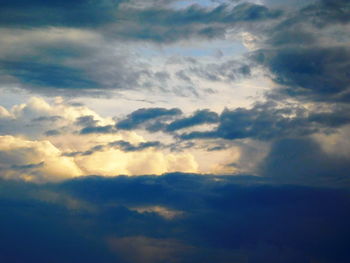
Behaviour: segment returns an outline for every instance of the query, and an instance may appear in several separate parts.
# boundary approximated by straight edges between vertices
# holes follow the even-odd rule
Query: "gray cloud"
[[[326,26],[337,23],[341,24],[350,23],[350,5],[349,1],[345,0],[320,0],[302,9],[301,8],[300,17],[303,18],[308,19],[317,26],[321,27]]]
[[[274,180],[284,182],[316,185],[317,184],[325,186],[331,182],[336,181],[340,184],[348,184],[349,180],[348,175],[350,171],[350,156],[338,156],[334,154],[327,153],[322,149],[318,143],[309,138],[288,138],[274,142],[270,151],[260,167],[261,173],[265,176],[274,178]]]
[[[333,102],[339,101],[342,102],[349,102],[350,96],[350,88],[349,84],[350,76],[350,48],[339,46],[336,47],[284,48],[285,49],[258,51],[255,58],[262,64],[268,67],[275,76],[274,79],[277,83],[287,86],[280,91],[290,96],[313,100]]]
[[[98,134],[111,133],[116,132],[116,131],[112,125],[107,125],[105,126],[93,126],[83,127],[85,128],[81,129],[80,134],[84,135],[85,134],[91,134],[95,133]]]
[[[350,5],[348,1],[338,0],[333,1],[321,0],[310,4],[297,11],[289,13],[277,25],[273,25],[269,30],[263,31],[265,42],[260,44],[263,48],[253,53],[251,57],[259,64],[265,66],[272,74],[272,79],[282,87],[273,93],[289,97],[293,97],[299,100],[314,101],[320,101],[329,103],[340,102],[349,103],[350,94],[350,89],[349,85],[350,77],[350,51],[347,44],[349,40],[347,26],[350,21],[349,11]]]
[[[347,247],[350,235],[348,227],[350,206],[349,193],[346,189],[339,189],[274,184],[261,177],[243,176],[217,176],[173,173],[162,176],[118,177],[109,178],[93,177],[77,179],[58,184],[35,185],[21,182],[0,181],[0,195],[2,207],[0,228],[2,234],[0,259],[6,262],[76,262],[133,263],[150,262],[155,263],[172,262],[191,263],[195,262],[208,263],[215,261],[224,262],[250,262],[263,263],[268,262],[285,263],[318,261],[327,263],[348,262],[350,257]],[[137,212],[136,208],[153,208],[182,211],[184,216],[170,220],[163,217],[157,212]],[[22,253],[16,253],[19,246]],[[21,238],[26,232],[26,239]]]
[[[311,111],[299,106],[291,107],[277,108],[275,103],[270,102],[263,104],[258,104],[251,109],[240,108],[233,110],[226,109],[220,114],[218,127],[211,131],[195,131],[188,133],[184,133],[178,136],[184,140],[197,139],[202,139],[219,138],[231,140],[247,138],[252,138],[262,140],[268,140],[285,137],[294,137],[305,136],[321,132],[331,132],[332,130],[350,123],[350,119],[347,113],[348,106],[339,107],[335,106],[327,111]]]
[[[214,38],[223,36],[227,26],[232,27],[233,24],[244,23],[248,23],[273,19],[277,18],[281,15],[281,11],[277,10],[270,10],[265,6],[248,3],[243,3],[231,8],[227,4],[222,4],[214,8],[205,8],[198,5],[193,5],[187,8],[177,10],[169,8],[159,8],[156,6],[146,9],[131,9],[122,10],[118,16],[123,22],[110,26],[106,32],[111,36],[123,39],[138,40],[143,40],[159,42],[171,42],[183,39],[196,37],[205,38]]]
[[[79,0],[75,1],[70,1],[66,0],[62,1],[55,1],[33,0],[29,1],[21,0],[17,0],[11,1],[5,0],[1,2],[0,25],[5,26],[31,27],[44,26],[58,26],[93,27],[113,21],[115,19],[113,11],[116,9],[121,1],[116,0],[98,1]]]
[[[198,5],[194,5],[184,8],[173,8],[170,4],[175,1],[153,1],[145,5],[138,1],[120,1],[116,0],[98,1],[79,0],[72,3],[68,1],[59,2],[53,0],[49,3],[41,0],[34,0],[30,3],[20,0],[5,1],[2,6],[0,22],[5,39],[12,39],[15,43],[4,42],[0,65],[3,69],[0,73],[1,86],[14,86],[48,95],[104,95],[112,90],[121,89],[125,90],[143,88],[150,89],[154,87],[175,93],[180,96],[189,96],[184,90],[189,90],[191,95],[198,96],[195,87],[183,86],[167,87],[166,83],[169,78],[169,72],[152,72],[147,65],[142,65],[129,55],[122,51],[117,54],[115,50],[111,50],[110,42],[121,44],[140,41],[147,41],[161,43],[167,43],[187,39],[224,37],[226,30],[236,24],[253,23],[277,18],[281,16],[281,12],[277,10],[270,10],[265,6],[248,3],[242,3],[232,7],[224,3],[211,8]],[[238,69],[234,72],[224,66],[212,72],[214,68],[198,70],[194,73],[203,78],[212,79],[214,75],[222,78],[231,80],[238,74],[247,72],[247,68]],[[191,79],[181,72],[178,77],[187,82]],[[16,30],[17,38],[13,39],[9,28]],[[48,31],[38,35],[38,31]],[[53,36],[49,31],[56,31]],[[67,31],[64,35],[60,30]],[[73,29],[77,32],[68,32]],[[31,34],[37,37],[30,38]],[[18,40],[23,37],[23,41]]]
[[[40,162],[40,163],[29,164],[21,165],[11,165],[11,169],[16,170],[29,170],[41,167],[43,167],[45,163],[44,162]]]
[[[130,130],[138,128],[143,124],[156,120],[160,118],[170,118],[181,114],[182,113],[180,109],[175,108],[171,109],[159,108],[143,108],[135,111],[128,115],[125,119],[118,122],[117,121],[116,127],[117,129]],[[148,124],[151,125],[153,124]]]
[[[82,69],[56,64],[51,64],[39,62],[17,61],[0,61],[0,67],[4,68],[3,72],[7,75],[10,75],[16,78],[22,83],[34,89],[46,91],[48,94],[52,89],[61,90],[69,89],[74,91],[75,89],[82,90],[97,89],[101,86],[97,82],[89,78],[84,70]]]
[[[89,115],[87,116],[83,116],[76,119],[75,124],[81,126],[86,126],[84,127],[90,126],[94,126],[96,125],[98,121],[95,120],[93,116]]]
[[[251,76],[251,66],[247,63],[243,63],[237,60],[230,60],[225,62],[217,63],[211,63],[204,65],[195,65],[189,67],[188,73],[210,81],[220,81],[231,82],[235,80]]]
[[[197,111],[191,116],[186,118],[178,119],[168,124],[165,128],[167,132],[171,132],[185,128],[203,124],[208,123],[216,123],[219,121],[219,117],[217,113],[213,112],[210,111],[206,109],[207,110],[201,110]]]
[[[122,150],[122,151],[129,152],[141,151],[148,148],[158,148],[162,146],[162,144],[158,141],[143,142],[138,144],[136,146],[126,141],[115,141],[117,142],[112,142],[107,145],[111,147],[116,147]]]

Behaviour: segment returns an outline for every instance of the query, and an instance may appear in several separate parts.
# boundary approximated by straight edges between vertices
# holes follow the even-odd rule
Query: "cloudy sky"
[[[350,2],[346,0],[142,0],[0,0],[0,186],[1,222],[0,260],[4,262],[156,262],[302,262],[333,263],[350,262],[348,221],[350,216]]]

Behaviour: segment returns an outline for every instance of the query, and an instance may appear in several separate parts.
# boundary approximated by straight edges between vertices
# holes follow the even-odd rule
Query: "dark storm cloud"
[[[277,181],[293,183],[297,182],[305,184],[310,184],[317,182],[325,186],[330,184],[335,181],[341,184],[347,185],[350,181],[348,176],[350,172],[350,161],[349,157],[335,154],[327,153],[321,148],[319,144],[312,139],[307,137],[305,138],[290,138],[279,140],[273,143],[270,152],[263,162],[260,168],[263,175],[268,177],[272,177]]]
[[[186,118],[178,119],[172,122],[166,126],[166,131],[170,132],[178,130],[185,128],[203,124],[210,123],[216,123],[219,121],[219,117],[217,113],[213,112],[210,111],[206,109],[207,110],[201,110],[197,111],[191,116]]]
[[[180,109],[175,108],[171,109],[159,108],[143,108],[135,111],[128,115],[125,119],[118,122],[117,121],[116,127],[117,129],[130,130],[138,128],[143,124],[150,121],[155,120],[159,118],[167,118],[176,116],[181,114],[182,113]]]
[[[350,48],[341,46],[334,47],[286,48],[268,51],[258,51],[255,58],[262,64],[268,67],[275,76],[274,81],[287,87],[281,91],[289,96],[298,97],[321,101],[340,102],[349,102],[350,98]]]
[[[282,263],[291,262],[349,262],[350,256],[347,248],[350,234],[347,226],[350,219],[350,199],[348,190],[278,185],[271,185],[260,178],[245,176],[232,177],[228,176],[217,177],[174,173],[163,176],[151,176],[104,178],[94,177],[68,181],[62,184],[36,185],[25,183],[1,181],[1,222],[0,259],[5,262],[103,262],[138,263],[151,262],[155,263],[168,262],[202,262],[207,263],[215,261],[226,262],[260,263],[271,262]],[[137,212],[132,208],[160,206],[183,212],[182,216],[172,219],[165,218],[156,212]]]

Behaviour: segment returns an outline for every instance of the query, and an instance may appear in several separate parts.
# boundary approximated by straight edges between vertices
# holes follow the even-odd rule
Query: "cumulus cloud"
[[[151,150],[135,152],[126,152],[116,149],[108,149],[108,150],[96,152],[92,155],[87,155],[77,156],[75,160],[81,169],[87,174],[92,174],[109,176],[122,175],[131,175],[154,174],[160,175],[167,172],[183,171],[186,172],[196,172],[198,167],[197,163],[192,155],[188,153],[169,154],[159,151]]]
[[[198,163],[190,153],[167,151],[160,141],[147,141],[141,136],[132,131],[119,131],[114,127],[115,123],[111,118],[103,118],[87,107],[70,105],[60,98],[50,103],[41,98],[34,97],[24,104],[16,105],[9,111],[2,107],[0,122],[0,129],[2,141],[2,154],[3,158],[2,171],[2,176],[8,178],[30,180],[38,182],[63,180],[71,177],[94,174],[98,175],[113,176],[122,174],[127,175],[139,175],[147,173],[160,175],[167,172],[181,171],[186,172],[198,172]],[[177,109],[150,108],[152,109],[143,109],[131,114],[130,118],[135,125],[159,118],[168,118],[181,112]],[[114,132],[105,131],[106,127]],[[104,125],[102,126],[88,126],[90,125]]]
[[[8,135],[6,136],[0,136],[0,146],[1,164],[0,162],[1,177],[8,179],[14,179],[16,180],[21,179],[27,181],[41,182],[50,181],[57,181],[67,179],[73,177],[81,176],[82,172],[72,159],[62,156],[60,150],[58,149],[48,141],[31,141],[21,138]]]
[[[49,130],[50,135],[70,133],[76,130],[75,125],[76,119],[86,116],[91,116],[98,122],[103,125],[106,125],[113,122],[111,118],[102,118],[96,113],[85,106],[72,106],[66,103],[59,97],[50,101],[53,103],[51,103],[39,97],[31,97],[26,103],[14,105],[10,110],[6,110],[2,115],[3,116],[0,120],[0,134],[23,135],[35,139],[40,139],[45,137],[45,133]]]

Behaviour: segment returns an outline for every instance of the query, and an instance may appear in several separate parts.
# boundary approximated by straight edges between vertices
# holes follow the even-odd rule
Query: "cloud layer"
[[[216,259],[222,262],[308,262],[312,261],[329,262],[345,262],[349,260],[349,254],[346,245],[349,241],[348,224],[349,216],[349,191],[320,188],[272,185],[263,180],[250,177],[220,177],[179,174],[169,174],[162,177],[135,177],[101,178],[95,177],[42,186],[9,182],[2,182],[1,200],[3,207],[1,214],[1,230],[3,234],[0,257],[5,261],[22,261],[35,262],[39,261],[62,262],[134,262],[211,262]],[[164,211],[177,211],[178,215],[174,217],[164,216]],[[21,238],[26,232],[26,239]],[[17,253],[20,246],[22,253]]]

